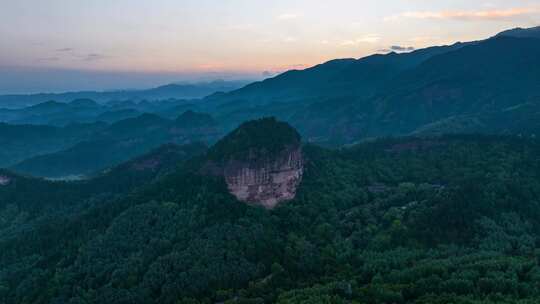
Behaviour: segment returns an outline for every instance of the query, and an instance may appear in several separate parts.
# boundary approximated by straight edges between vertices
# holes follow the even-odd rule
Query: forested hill
[[[540,144],[537,140],[512,137],[491,137],[471,135],[423,139],[413,138],[381,140],[335,151],[308,145],[302,149],[306,160],[304,176],[296,197],[272,210],[249,206],[235,200],[220,177],[202,175],[198,167],[208,157],[203,155],[179,164],[178,168],[113,198],[97,195],[56,204],[54,211],[29,214],[26,206],[54,204],[52,196],[44,195],[49,187],[69,187],[71,183],[47,183],[39,187],[25,186],[25,197],[7,197],[0,205],[0,303],[387,303],[536,303],[540,302],[538,237],[540,232]],[[0,195],[6,191],[20,191],[21,184],[8,173],[2,172],[9,182],[0,186]]]

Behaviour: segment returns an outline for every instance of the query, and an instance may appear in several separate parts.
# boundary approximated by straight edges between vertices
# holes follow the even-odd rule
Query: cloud
[[[296,19],[302,17],[302,14],[290,13],[285,13],[278,16],[277,17],[278,20],[289,20]]]
[[[341,45],[344,46],[352,46],[357,44],[356,40],[346,40],[342,42]]]
[[[386,21],[392,21],[403,18],[422,19],[443,19],[467,21],[482,20],[494,20],[507,19],[536,13],[540,12],[540,8],[528,7],[521,8],[499,9],[462,11],[459,10],[447,11],[414,11],[404,12],[397,15],[390,16],[383,19]]]
[[[248,31],[254,29],[254,25],[252,24],[233,24],[235,25],[230,25],[225,27],[224,29],[230,31]]]
[[[304,69],[308,67],[308,65],[300,63],[296,63],[298,64],[282,65],[284,66],[274,67],[269,69],[262,72],[262,77],[267,78],[273,77],[287,71],[294,70],[300,70]]]
[[[293,64],[288,66],[289,69],[302,69],[306,67],[306,65],[304,64],[299,63],[301,64]]]
[[[61,49],[57,49],[54,51],[59,52],[69,52],[73,51],[73,48],[59,48]]]
[[[61,49],[56,49],[55,51],[63,54],[57,54],[61,57],[54,56],[56,57],[40,58],[39,61],[57,61],[63,58],[72,58],[84,61],[91,62],[100,60],[108,58],[109,56],[103,54],[95,53],[91,53],[83,54],[85,53],[76,52],[75,49],[71,48],[59,48]]]
[[[275,75],[276,74],[275,72],[267,71],[263,71],[262,74],[263,77],[268,78],[269,78]]]
[[[427,36],[415,36],[417,37],[413,37],[407,40],[411,41],[409,42],[418,43],[427,43],[439,40],[441,39],[439,37]]]
[[[353,46],[358,45],[364,43],[371,43],[371,44],[379,42],[381,38],[379,35],[375,34],[369,34],[362,37],[356,39],[350,40],[346,40],[341,43],[342,46]]]
[[[61,59],[58,57],[46,57],[42,58],[38,58],[37,61],[40,62],[51,62],[58,61]]]
[[[283,42],[289,43],[296,42],[297,40],[297,38],[293,37],[289,37],[291,36],[283,38]]]
[[[375,43],[381,40],[380,36],[376,34],[369,34],[357,40],[358,42],[363,43]]]
[[[410,52],[415,50],[415,48],[411,46],[409,47],[400,46],[396,45],[394,45],[387,48],[379,49],[378,48],[377,53],[385,53],[398,52],[396,53]]]
[[[272,38],[266,37],[264,38],[263,38],[255,40],[256,43],[265,44],[270,43],[274,40],[270,39]]]
[[[108,56],[102,54],[92,53],[90,54],[89,54],[82,56],[81,57],[82,60],[90,62],[101,60],[107,58]]]
[[[406,47],[395,45],[390,47],[390,50],[398,52],[405,52],[414,51],[415,49],[414,47],[408,46],[410,47]]]

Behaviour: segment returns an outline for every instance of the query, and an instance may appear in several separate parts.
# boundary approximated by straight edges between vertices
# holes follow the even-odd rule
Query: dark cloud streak
[[[45,57],[43,58],[38,58],[37,61],[39,62],[43,62],[47,61],[51,62],[55,61],[59,61],[61,59],[58,57]]]
[[[82,59],[82,60],[91,62],[92,61],[96,61],[104,59],[108,57],[108,56],[101,54],[94,53],[90,53],[90,54],[85,55],[81,57]]]
[[[413,51],[416,49],[413,47],[407,47],[395,45],[394,45],[390,47],[390,50],[398,52],[406,52]]]

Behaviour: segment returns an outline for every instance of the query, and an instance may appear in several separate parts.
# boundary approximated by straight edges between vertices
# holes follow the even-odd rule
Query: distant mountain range
[[[226,92],[231,91],[246,85],[249,81],[227,81],[220,80],[212,82],[188,84],[170,84],[146,90],[129,90],[107,91],[101,92],[93,91],[70,92],[57,94],[49,93],[23,95],[0,95],[0,108],[21,108],[53,100],[57,102],[70,102],[77,99],[91,99],[97,102],[102,103],[112,101],[133,100],[131,101],[151,100],[174,99],[192,99],[201,98],[217,92]]]
[[[76,123],[87,123],[102,122],[113,123],[120,120],[136,117],[144,113],[154,113],[166,118],[173,119],[187,110],[193,109],[197,109],[197,104],[190,101],[179,99],[171,99],[156,101],[136,101],[132,100],[116,101],[112,101],[104,104],[98,103],[91,99],[76,99],[69,102],[48,101],[27,107],[16,109],[0,109],[0,122],[12,124],[26,124],[41,125],[64,126]]]

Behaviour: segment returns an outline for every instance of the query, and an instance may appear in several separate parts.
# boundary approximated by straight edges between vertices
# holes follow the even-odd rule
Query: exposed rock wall
[[[295,197],[297,188],[301,181],[303,173],[303,161],[301,148],[287,149],[271,161],[266,161],[261,164],[255,162],[251,163],[233,162],[226,166],[224,172],[226,182],[231,193],[241,201],[254,204],[258,204],[270,209],[273,208],[283,201],[290,200]]]
[[[229,161],[224,166],[219,169],[219,173],[223,175],[228,186],[229,191],[236,196],[238,200],[255,205],[260,205],[268,209],[274,208],[281,202],[293,199],[295,197],[297,189],[302,179],[304,166],[301,147],[293,147],[285,150],[271,159],[266,160],[240,161]]]

